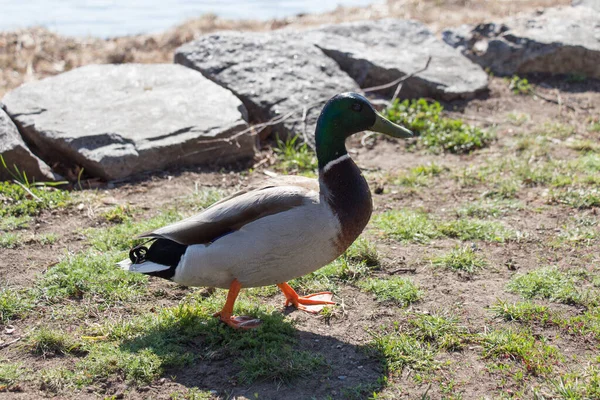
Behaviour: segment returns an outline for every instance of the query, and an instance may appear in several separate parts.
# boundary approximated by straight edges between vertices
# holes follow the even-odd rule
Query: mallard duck
[[[331,262],[343,253],[361,233],[369,221],[372,211],[372,201],[369,188],[360,170],[347,153],[344,141],[353,134],[366,130],[382,133],[397,138],[414,137],[412,132],[387,120],[373,108],[366,98],[356,93],[345,93],[334,96],[326,103],[317,122],[315,138],[319,172],[318,179],[290,176],[277,178],[259,187],[243,190],[215,203],[200,213],[176,223],[139,235],[152,241],[150,246],[140,245],[130,250],[129,258],[119,263],[122,269],[164,278],[186,286],[203,286],[229,289],[225,305],[215,316],[230,327],[247,329],[259,326],[260,320],[249,317],[233,315],[234,304],[240,289],[277,284],[286,298],[286,307],[290,304],[301,310],[317,314],[325,305],[334,304],[331,291],[299,296],[286,281],[314,271]]]

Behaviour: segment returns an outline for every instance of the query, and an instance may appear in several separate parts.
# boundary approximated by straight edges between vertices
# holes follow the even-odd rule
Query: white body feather
[[[314,192],[314,200],[287,211],[261,218],[244,226],[239,230],[227,235],[208,245],[190,245],[182,258],[172,280],[183,285],[228,288],[233,280],[237,279],[243,287],[254,287],[281,283],[314,271],[332,261],[339,255],[334,243],[340,231],[338,219],[329,208],[326,202],[319,198],[318,193]]]

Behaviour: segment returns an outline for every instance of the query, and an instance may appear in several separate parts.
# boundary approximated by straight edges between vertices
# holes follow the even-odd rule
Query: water
[[[0,0],[0,31],[12,30],[35,25],[42,25],[63,35],[109,37],[162,31],[186,20],[208,13],[212,13],[224,18],[233,19],[252,19],[263,20],[291,16],[301,13],[316,13],[334,10],[338,5],[351,6],[360,6],[385,0],[203,0],[199,1],[189,0],[133,0],[129,1],[109,0],[27,0],[23,1],[7,0]]]

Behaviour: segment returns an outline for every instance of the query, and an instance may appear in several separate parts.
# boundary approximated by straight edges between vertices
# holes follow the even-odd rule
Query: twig
[[[534,90],[533,94],[538,97],[545,101],[561,106],[563,105],[572,111],[576,111],[577,110],[573,107],[567,104],[562,103],[560,96],[561,95],[557,95],[558,99],[559,100],[556,100],[546,97],[542,95],[538,92]]]
[[[19,337],[9,342],[4,343],[0,344],[0,349],[3,349],[21,340],[22,338],[23,337]]]
[[[414,71],[407,75],[405,75],[389,83],[377,86],[362,89],[363,93],[377,91],[389,88],[398,85],[394,94],[392,101],[396,98],[400,90],[402,83],[407,80],[411,78],[417,74],[427,70],[433,57],[429,56],[426,63],[424,67],[418,70]]]
[[[390,274],[401,273],[416,273],[416,268],[399,268],[389,272]]]
[[[37,196],[32,192],[31,193],[30,189],[17,180],[14,180],[12,181],[20,186],[32,196],[36,201],[41,202],[42,202],[42,199]]]
[[[309,142],[307,137],[306,134],[306,126],[307,108],[305,107],[303,107],[302,120],[302,133],[304,142],[307,143]]]
[[[234,143],[239,146],[236,139],[246,134],[257,135],[263,130],[268,127],[282,123],[298,112],[298,110],[294,110],[288,113],[271,119],[263,123],[252,125],[228,138],[205,140],[201,142],[209,144],[212,143]],[[429,56],[424,67],[418,70],[412,72],[384,85],[375,86],[361,89],[363,93],[373,92],[389,88],[397,85],[392,102],[397,97],[401,88],[401,83],[410,78],[428,69],[432,57]],[[288,121],[289,122],[305,122],[307,112],[314,107],[328,101],[330,97],[326,97],[315,101],[307,105],[303,106],[303,113],[301,119]],[[203,152],[215,150],[216,148],[204,149],[188,153],[178,156],[178,158],[186,157]],[[308,143],[305,133],[303,139]],[[304,126],[303,131],[306,131]]]

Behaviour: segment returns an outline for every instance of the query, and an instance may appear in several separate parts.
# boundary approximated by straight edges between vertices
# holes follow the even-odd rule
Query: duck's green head
[[[367,130],[382,133],[395,138],[408,138],[416,136],[410,130],[389,121],[376,111],[366,98],[356,93],[343,93],[335,96],[328,101],[324,107],[318,120],[315,135],[317,156],[320,170],[328,163],[347,153],[345,146],[345,140],[350,136],[356,133]]]

